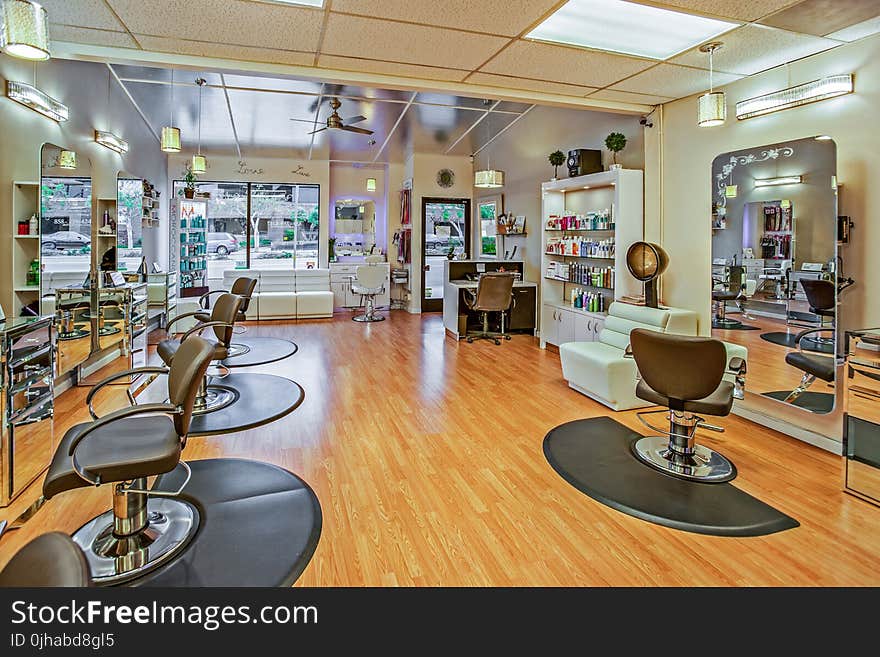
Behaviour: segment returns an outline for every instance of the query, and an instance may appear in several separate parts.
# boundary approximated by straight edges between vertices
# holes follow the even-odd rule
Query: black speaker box
[[[569,150],[567,161],[567,165],[570,177],[602,172],[601,150],[583,149]]]

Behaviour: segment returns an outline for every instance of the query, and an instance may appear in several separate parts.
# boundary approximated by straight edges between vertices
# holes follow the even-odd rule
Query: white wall
[[[117,197],[116,176],[121,171],[150,180],[166,199],[167,157],[159,148],[159,143],[114,79],[111,84],[108,97],[108,68],[102,64],[54,59],[36,65],[36,87],[70,107],[70,118],[67,122],[57,123],[5,97],[0,97],[0,134],[3,138],[0,153],[0,226],[4,226],[0,239],[2,253],[10,253],[11,233],[6,228],[22,217],[12,217],[12,181],[38,181],[40,176],[40,153],[43,143],[51,143],[75,151],[80,159],[90,160],[94,197]],[[4,91],[6,79],[34,84],[35,65],[0,54],[0,75]],[[160,237],[167,225],[167,204],[163,204],[161,215],[162,228],[144,230],[143,242],[146,258],[164,262],[163,249],[167,250],[167,240]],[[128,154],[120,155],[94,142],[94,129],[110,130],[130,143]],[[5,281],[12,273],[4,266],[0,275]]]
[[[841,327],[880,325],[880,280],[867,261],[880,247],[880,133],[876,123],[880,97],[880,34],[725,86],[728,103],[728,121],[719,128],[698,128],[696,124],[697,104],[695,96],[663,106],[662,125],[646,130],[647,180],[659,187],[660,198],[648,196],[648,233],[660,238],[672,261],[663,282],[663,301],[673,306],[691,309],[701,314],[701,331],[708,334],[710,323],[710,261],[711,163],[717,155],[730,151],[823,134],[831,136],[838,146],[839,214],[851,215],[855,223],[851,245],[845,248],[845,273],[858,281],[843,297]],[[855,73],[855,94],[743,121],[735,119],[734,105],[737,101],[814,80],[825,75]]]
[[[645,160],[643,133],[637,117],[615,114],[550,107],[536,107],[477,156],[475,167],[486,167],[487,157],[491,157],[492,167],[505,171],[505,186],[500,189],[474,189],[474,213],[480,199],[501,193],[504,198],[504,212],[526,216],[526,237],[505,237],[505,249],[510,250],[518,244],[517,259],[525,259],[525,279],[533,281],[541,281],[541,240],[542,210],[541,183],[553,178],[554,169],[547,158],[552,151],[561,150],[565,153],[578,148],[601,149],[605,158],[609,155],[604,146],[605,137],[612,132],[622,132],[627,138],[627,146],[618,156],[618,161],[627,169],[643,169]],[[475,221],[475,256],[479,253],[479,224]],[[564,165],[558,169],[558,178],[568,178],[568,168]]]
[[[387,173],[385,164],[364,165],[343,163],[330,163],[330,203],[327,209],[331,234],[335,228],[335,205],[337,200],[345,199],[360,200],[372,200],[375,206],[376,218],[376,244],[382,251],[386,253],[388,242],[388,235],[387,231],[388,223]],[[366,190],[366,182],[367,178],[374,178],[376,182],[376,190],[372,192]]]

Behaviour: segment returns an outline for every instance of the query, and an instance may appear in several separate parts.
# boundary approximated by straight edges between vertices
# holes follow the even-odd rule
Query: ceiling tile
[[[491,86],[503,89],[514,89],[564,95],[582,96],[596,88],[591,87],[571,85],[541,80],[534,80],[480,72],[476,72],[469,77],[466,82],[471,84]]]
[[[152,0],[147,8],[142,0],[107,0],[132,32],[147,35],[216,42],[218,45],[237,44],[286,50],[313,51],[317,48],[323,17],[323,11],[286,5],[226,0],[219,2],[215,0]]]
[[[402,76],[435,80],[461,81],[468,72],[463,70],[458,70],[446,68],[378,61],[373,60],[321,54],[317,63],[319,67],[353,71]]]
[[[880,16],[837,31],[826,36],[829,38],[851,42],[880,32]]]
[[[51,25],[60,24],[120,31],[125,29],[103,0],[41,0],[40,3],[46,8]],[[50,36],[55,37],[54,29],[50,26]]]
[[[137,44],[128,33],[68,26],[64,25],[51,25],[51,37],[53,41],[60,41],[84,44],[130,48],[139,48]]]
[[[796,0],[663,0],[659,3],[655,3],[651,1],[631,0],[641,4],[660,4],[670,8],[685,10],[694,13],[709,14],[717,17],[728,18],[745,21],[752,21],[793,4]]]
[[[312,65],[314,54],[307,53],[216,43],[201,42],[136,34],[137,39],[145,50],[210,57],[225,58],[246,61],[264,62],[297,65]]]
[[[796,5],[762,20],[764,24],[803,33],[823,36],[880,15],[880,3],[876,0],[806,0]]]
[[[385,18],[500,35],[516,36],[538,21],[558,4],[558,0],[482,0],[478,3],[471,0],[446,0],[442,2],[413,2],[409,0],[334,0],[331,11],[351,13],[371,17],[380,16]]]
[[[798,34],[761,25],[753,24],[735,30],[724,35],[721,39],[724,46],[713,54],[715,70],[742,75],[750,75],[841,45],[838,41],[805,34]],[[668,61],[673,63],[709,69],[709,56],[695,48]]]
[[[649,105],[658,105],[674,100],[671,97],[647,94],[628,92],[611,89],[602,89],[588,95],[587,97],[591,99],[633,103]]]
[[[664,63],[621,82],[610,87],[614,90],[629,91],[639,93],[670,96],[674,98],[681,98],[708,90],[709,86],[709,76],[708,71]],[[742,76],[716,72],[714,78],[715,86],[719,87],[741,78]]]
[[[653,62],[624,56],[570,47],[565,47],[529,41],[517,41],[500,53],[481,69],[482,72],[504,74],[585,86],[602,87],[652,66]]]
[[[447,29],[417,26],[380,20],[336,14],[330,14],[321,53],[358,57],[369,51],[370,56],[378,60],[428,65],[445,68],[472,69],[478,67],[507,42],[505,38],[459,32]]]

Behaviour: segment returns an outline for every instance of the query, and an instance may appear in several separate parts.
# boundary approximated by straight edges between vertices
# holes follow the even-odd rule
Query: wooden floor
[[[251,334],[291,337],[301,350],[288,360],[256,370],[287,375],[303,384],[307,399],[297,412],[267,427],[233,435],[190,439],[184,455],[189,460],[222,456],[253,458],[276,463],[303,476],[314,488],[324,509],[323,533],[315,555],[298,584],[315,586],[414,585],[482,586],[693,585],[880,585],[880,509],[841,492],[842,458],[732,416],[722,421],[728,433],[707,435],[703,442],[729,456],[740,470],[736,485],[799,520],[802,527],[759,539],[709,537],[661,527],[612,510],[575,490],[553,471],[542,454],[542,439],[553,426],[578,418],[608,414],[634,428],[640,427],[633,413],[615,413],[568,388],[561,377],[558,356],[538,349],[533,338],[520,336],[498,347],[491,343],[457,344],[445,337],[440,317],[393,313],[389,321],[364,325],[339,315],[335,320],[251,325]],[[29,538],[49,530],[73,531],[111,502],[107,487],[66,492],[51,501],[23,528],[0,540],[0,565]],[[65,393],[58,401],[57,432],[85,417],[84,388]],[[12,508],[0,511],[0,518],[14,518],[39,492],[35,485]]]

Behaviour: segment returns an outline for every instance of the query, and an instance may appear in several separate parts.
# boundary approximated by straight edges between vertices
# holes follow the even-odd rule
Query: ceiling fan
[[[341,106],[341,102],[335,97],[330,99],[330,106],[333,110],[331,114],[326,120],[326,126],[313,131],[308,134],[314,134],[329,129],[338,129],[357,133],[361,134],[372,135],[374,131],[363,128],[357,127],[350,124],[366,121],[366,117],[361,115],[350,118],[346,120],[341,119],[337,111]]]

